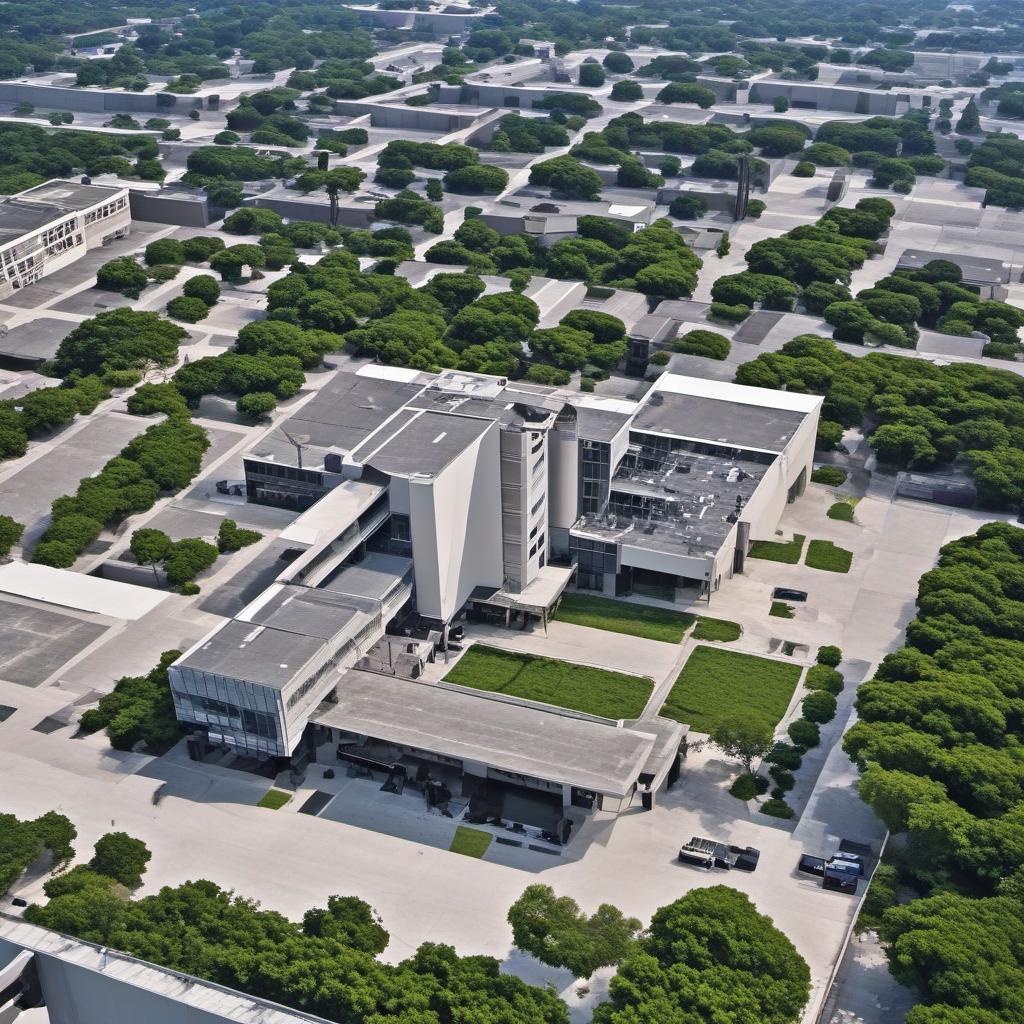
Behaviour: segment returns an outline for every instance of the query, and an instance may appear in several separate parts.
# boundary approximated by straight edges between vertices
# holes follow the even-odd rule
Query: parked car
[[[772,595],[772,599],[782,600],[803,602],[807,600],[808,596],[807,592],[800,590],[779,587],[773,590]]]
[[[752,871],[756,869],[760,851],[750,847],[743,848],[722,843],[704,837],[692,837],[690,841],[682,846],[678,855],[678,860],[685,863],[690,863],[708,870],[716,867],[728,870],[735,868],[741,870]]]
[[[733,867],[738,870],[742,870],[752,872],[756,870],[759,861],[760,851],[752,847],[747,847],[743,848],[730,845],[728,849],[736,857]]]
[[[13,897],[11,901],[12,905],[16,907],[23,908],[27,907],[28,905],[27,901],[21,897]]]
[[[682,846],[679,852],[679,860],[703,867],[708,870],[721,865],[731,868],[731,859],[726,845],[707,838],[699,837],[692,837],[690,841]]]

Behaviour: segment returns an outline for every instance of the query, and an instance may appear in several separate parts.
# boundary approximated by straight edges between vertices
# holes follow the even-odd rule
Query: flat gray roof
[[[577,415],[577,430],[579,437],[586,439],[605,442],[611,441],[632,418],[632,414],[616,412],[611,410],[600,409],[584,406],[576,407]]]
[[[324,643],[322,639],[235,619],[227,623],[204,643],[191,652],[179,663],[182,667],[246,681],[273,689],[281,689],[291,681],[297,671],[321,649]]]
[[[507,702],[481,693],[350,669],[337,686],[338,704],[322,704],[311,718],[318,724],[463,760],[476,761],[507,771],[620,797],[627,795],[655,745],[656,738],[638,729],[624,729],[538,707]]]
[[[26,202],[19,199],[12,198],[0,203],[0,244],[6,244],[23,236],[42,229],[65,215],[66,211],[54,206],[41,203]]]
[[[351,452],[422,390],[422,385],[343,372],[335,375],[313,398],[284,422],[284,429],[296,439],[312,446],[325,449],[333,447]],[[265,445],[276,456],[275,461],[284,461],[277,452],[291,446],[279,430],[270,435],[273,440],[271,446],[262,441],[250,454],[259,458]],[[291,457],[285,464],[294,464],[294,448]]]
[[[633,431],[650,432],[683,438],[699,439],[714,443],[777,453],[783,450],[805,418],[805,413],[756,406],[710,398],[666,392],[661,402],[647,401],[639,411],[632,425]]]
[[[396,476],[437,475],[493,426],[494,420],[457,414],[430,411],[421,413],[407,422],[404,427],[389,439],[377,451],[358,452],[356,457],[364,457],[369,465],[381,472]],[[372,439],[365,447],[369,449],[373,444]]]
[[[105,201],[126,190],[122,187],[85,184],[66,180],[53,180],[34,187],[19,194],[18,199],[35,203],[45,203],[53,206],[65,213],[89,208]]]

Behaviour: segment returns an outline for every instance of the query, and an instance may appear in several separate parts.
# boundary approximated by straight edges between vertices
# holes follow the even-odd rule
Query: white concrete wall
[[[463,606],[474,587],[481,585],[500,587],[502,583],[502,556],[498,424],[493,422],[485,433],[436,477],[409,480],[409,497],[417,608],[426,617],[447,621]]]

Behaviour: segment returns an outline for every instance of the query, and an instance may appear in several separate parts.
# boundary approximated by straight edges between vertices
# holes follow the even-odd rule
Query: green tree
[[[604,184],[598,173],[581,164],[570,156],[560,156],[533,165],[530,172],[529,180],[531,184],[546,186],[558,192],[574,198],[587,199],[597,199]]]
[[[767,916],[759,914],[747,896],[725,885],[696,889],[655,913],[647,933],[622,963],[610,986],[610,1000],[594,1009],[594,1024],[629,1024],[640,1021],[677,1021],[698,1024],[746,1020],[760,1024],[797,1024],[810,992],[810,974],[807,964]]]
[[[97,270],[97,287],[106,290],[117,291],[132,298],[138,298],[141,291],[149,282],[145,271],[133,257],[119,257],[104,264]]]
[[[0,557],[5,557],[20,539],[25,527],[9,516],[0,514]]]
[[[137,888],[140,884],[147,865],[152,856],[145,843],[122,832],[107,833],[95,843],[94,855],[88,867],[95,872],[112,878],[129,888]]]
[[[754,761],[765,756],[772,748],[774,740],[771,728],[759,720],[741,716],[736,716],[722,720],[711,733],[711,741],[726,755],[740,761],[746,774],[752,774],[752,766]]]
[[[603,903],[591,918],[583,913],[575,901],[568,897],[557,897],[550,885],[529,885],[508,911],[508,920],[513,930],[513,940],[516,947],[531,954],[546,965],[567,968],[578,978],[589,978],[598,968],[619,963],[633,950],[635,937],[642,927],[640,920],[626,918],[617,908]]]
[[[961,115],[956,124],[956,132],[961,135],[977,135],[981,133],[981,129],[979,113],[977,105],[972,96],[968,101],[963,110]]]
[[[151,565],[155,578],[159,581],[158,565],[164,561],[171,549],[172,542],[169,536],[161,530],[150,528],[140,528],[133,532],[130,543],[130,549],[137,562],[141,565]]]

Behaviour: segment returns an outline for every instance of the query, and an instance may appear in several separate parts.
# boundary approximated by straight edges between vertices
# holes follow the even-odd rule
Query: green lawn
[[[690,725],[693,730],[709,734],[721,720],[739,714],[749,715],[774,728],[786,710],[801,674],[799,666],[723,649],[699,646],[690,655],[660,711],[661,715]]]
[[[564,594],[554,619],[580,625],[670,643],[678,643],[695,619],[691,614],[631,603],[577,594]]]
[[[492,834],[481,830],[459,825],[457,828],[449,848],[451,852],[455,852],[467,856],[478,858],[482,857],[489,847],[492,841]]]
[[[749,553],[749,557],[791,564],[799,563],[805,539],[804,535],[795,534],[792,541],[788,542],[764,541],[756,540],[752,542]]]
[[[275,810],[281,808],[291,800],[291,794],[277,789],[269,789],[259,801],[257,806]]]
[[[772,601],[769,615],[786,619],[791,619],[795,617],[793,606],[784,601]]]
[[[737,640],[742,632],[742,627],[737,623],[726,620],[700,616],[692,635],[694,640],[699,640],[719,642],[731,642]]]
[[[808,567],[838,573],[848,573],[852,563],[852,552],[835,545],[831,541],[819,540],[812,540],[808,546],[805,563]]]
[[[652,682],[645,678],[557,660],[510,652],[475,643],[445,676],[447,682],[550,704],[613,719],[639,717],[652,691]]]

